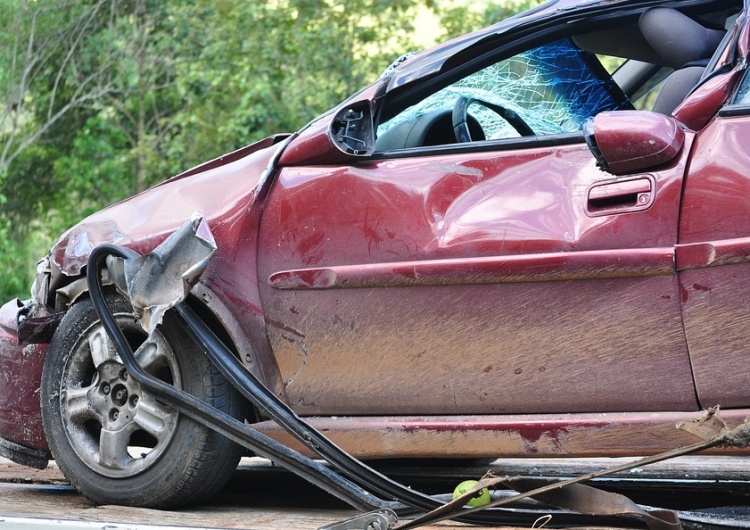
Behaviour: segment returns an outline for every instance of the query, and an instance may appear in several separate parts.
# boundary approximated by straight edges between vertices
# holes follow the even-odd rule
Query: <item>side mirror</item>
[[[329,132],[333,144],[346,154],[358,156],[370,156],[374,149],[375,137],[372,113],[369,102],[365,101],[341,109],[334,117]]]
[[[643,111],[614,111],[601,113],[585,122],[583,129],[586,141],[600,168],[615,175],[627,174],[647,170],[673,161],[680,153],[684,145],[685,133],[679,122],[672,118],[658,113]]]
[[[283,152],[279,161],[279,165],[332,164],[341,164],[350,163],[371,155],[374,151],[375,139],[375,131],[370,101],[363,100],[341,106],[332,113],[324,115],[302,130]]]

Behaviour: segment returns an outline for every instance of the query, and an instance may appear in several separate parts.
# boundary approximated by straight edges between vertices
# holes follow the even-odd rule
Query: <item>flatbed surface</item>
[[[139,528],[160,527],[248,529],[258,530],[275,529],[312,529],[356,515],[356,511],[347,508],[304,484],[298,495],[291,491],[286,496],[278,491],[279,484],[272,484],[266,493],[261,486],[250,483],[248,489],[242,485],[247,482],[244,468],[255,466],[247,463],[240,468],[237,475],[223,491],[209,502],[199,506],[178,510],[159,510],[108,505],[102,506],[96,505],[79,494],[70,486],[53,462],[46,470],[38,470],[16,465],[6,460],[0,460],[0,529],[5,524],[31,528],[45,525],[44,521],[62,521],[80,523],[80,527],[89,527],[86,523],[107,523],[106,528],[135,527]],[[311,501],[319,503],[320,507],[311,506]],[[296,477],[290,476],[290,480],[297,482]],[[100,524],[93,527],[105,528]]]
[[[0,529],[51,528],[81,529],[86,528],[128,529],[185,528],[214,528],[260,530],[316,530],[322,526],[355,516],[358,512],[271,463],[260,459],[244,459],[229,484],[210,502],[180,510],[158,510],[117,506],[98,506],[76,493],[53,463],[45,470],[35,470],[0,459]],[[476,478],[490,466],[496,473],[556,476],[561,477],[602,468],[615,463],[621,463],[622,459],[559,461],[525,459],[518,461],[499,461],[489,466],[425,467],[407,463],[391,463],[382,465],[387,473],[418,489],[448,491],[446,487],[466,478]],[[716,484],[720,475],[724,474],[734,490],[745,481],[750,481],[750,459],[742,457],[704,457],[697,459],[679,459],[670,463],[636,470],[621,478],[625,483],[632,479],[652,484],[672,480],[700,485],[705,481]],[[453,522],[443,522],[423,528],[438,529],[468,526]]]

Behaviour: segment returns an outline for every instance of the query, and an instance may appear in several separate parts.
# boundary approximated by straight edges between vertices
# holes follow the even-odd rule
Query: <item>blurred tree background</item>
[[[429,29],[437,41],[473,30],[538,4],[542,0],[494,1],[479,9],[473,3],[430,0],[125,0],[0,0],[0,271],[0,302],[16,296],[27,299],[36,261],[43,256],[61,232],[85,216],[197,164],[276,132],[292,132],[374,79],[401,53],[420,47],[411,36],[422,32],[426,13],[438,23]]]

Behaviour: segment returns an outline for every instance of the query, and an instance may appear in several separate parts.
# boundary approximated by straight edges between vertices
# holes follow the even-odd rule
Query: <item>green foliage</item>
[[[0,282],[0,302],[13,296],[26,297],[34,274],[34,263],[44,254],[59,233],[88,214],[192,166],[273,133],[293,131],[376,78],[394,58],[416,47],[409,39],[419,8],[429,7],[441,16],[445,37],[472,30],[539,3],[535,0],[494,2],[478,12],[467,3],[440,8],[435,0],[178,0],[88,0],[84,2],[0,0],[0,262],[4,274]]]
[[[276,132],[293,131],[372,80],[404,49],[414,48],[407,39],[418,5],[432,5],[432,0],[353,0],[343,3],[331,0],[93,0],[87,2],[11,0],[0,3],[0,258],[5,274],[0,283],[0,299],[27,295],[36,260],[44,254],[59,233],[88,214],[203,161]]]
[[[490,2],[481,10],[476,9],[475,4],[469,3],[452,4],[438,11],[444,31],[443,38],[450,38],[493,24],[521,12],[542,4],[544,0],[506,0]]]
[[[18,263],[21,258],[18,253],[10,234],[10,224],[6,218],[0,213],[0,269],[5,272],[0,278],[0,293],[9,293],[0,304],[10,297],[11,293],[20,293],[25,286],[23,283],[24,276],[12,273],[17,269],[19,265],[24,266]],[[0,192],[0,212],[3,211],[7,202],[7,198]],[[5,177],[4,172],[0,171],[0,183],[2,183]]]
[[[47,209],[62,226],[68,226],[101,208],[103,204],[107,204],[115,198],[128,196],[133,191],[132,157],[126,136],[103,112],[90,118],[82,128],[76,132],[69,150],[54,160],[53,171],[54,175],[64,175],[68,177],[65,181],[59,183],[61,196],[65,198],[66,203],[76,204],[76,209],[58,208],[51,204]]]
[[[25,267],[26,264],[18,263],[23,256],[19,256],[17,250],[10,237],[10,232],[7,220],[0,216],[0,270],[6,271],[0,278],[0,292],[7,294],[3,299],[3,303],[14,293],[21,293],[26,289],[27,291],[29,286],[23,283],[25,276],[13,273],[20,267]]]
[[[174,138],[169,152],[182,158],[198,155],[192,162],[236,148],[273,133],[295,130],[370,81],[405,47],[403,36],[411,30],[415,1],[352,0],[345,5],[324,1],[296,0],[260,2],[196,0],[189,8],[181,9],[172,20],[173,41],[183,43],[182,52],[176,56],[177,87],[186,109],[174,117],[179,133]]]

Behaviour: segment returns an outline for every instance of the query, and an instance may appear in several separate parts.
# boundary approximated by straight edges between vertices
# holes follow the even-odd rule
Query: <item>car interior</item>
[[[539,41],[536,48],[519,52],[512,57],[496,57],[489,66],[484,62],[481,69],[464,72],[460,78],[424,94],[415,102],[402,97],[410,104],[396,108],[387,101],[377,132],[375,152],[386,152],[463,143],[565,135],[580,131],[585,120],[603,111],[632,109],[649,110],[670,115],[698,84],[707,78],[730,36],[727,31],[733,24],[742,6],[741,1],[711,3],[710,11],[682,11],[666,7],[649,8],[634,20],[609,21],[610,26],[592,31],[577,29],[574,35],[555,34],[553,42]]]

